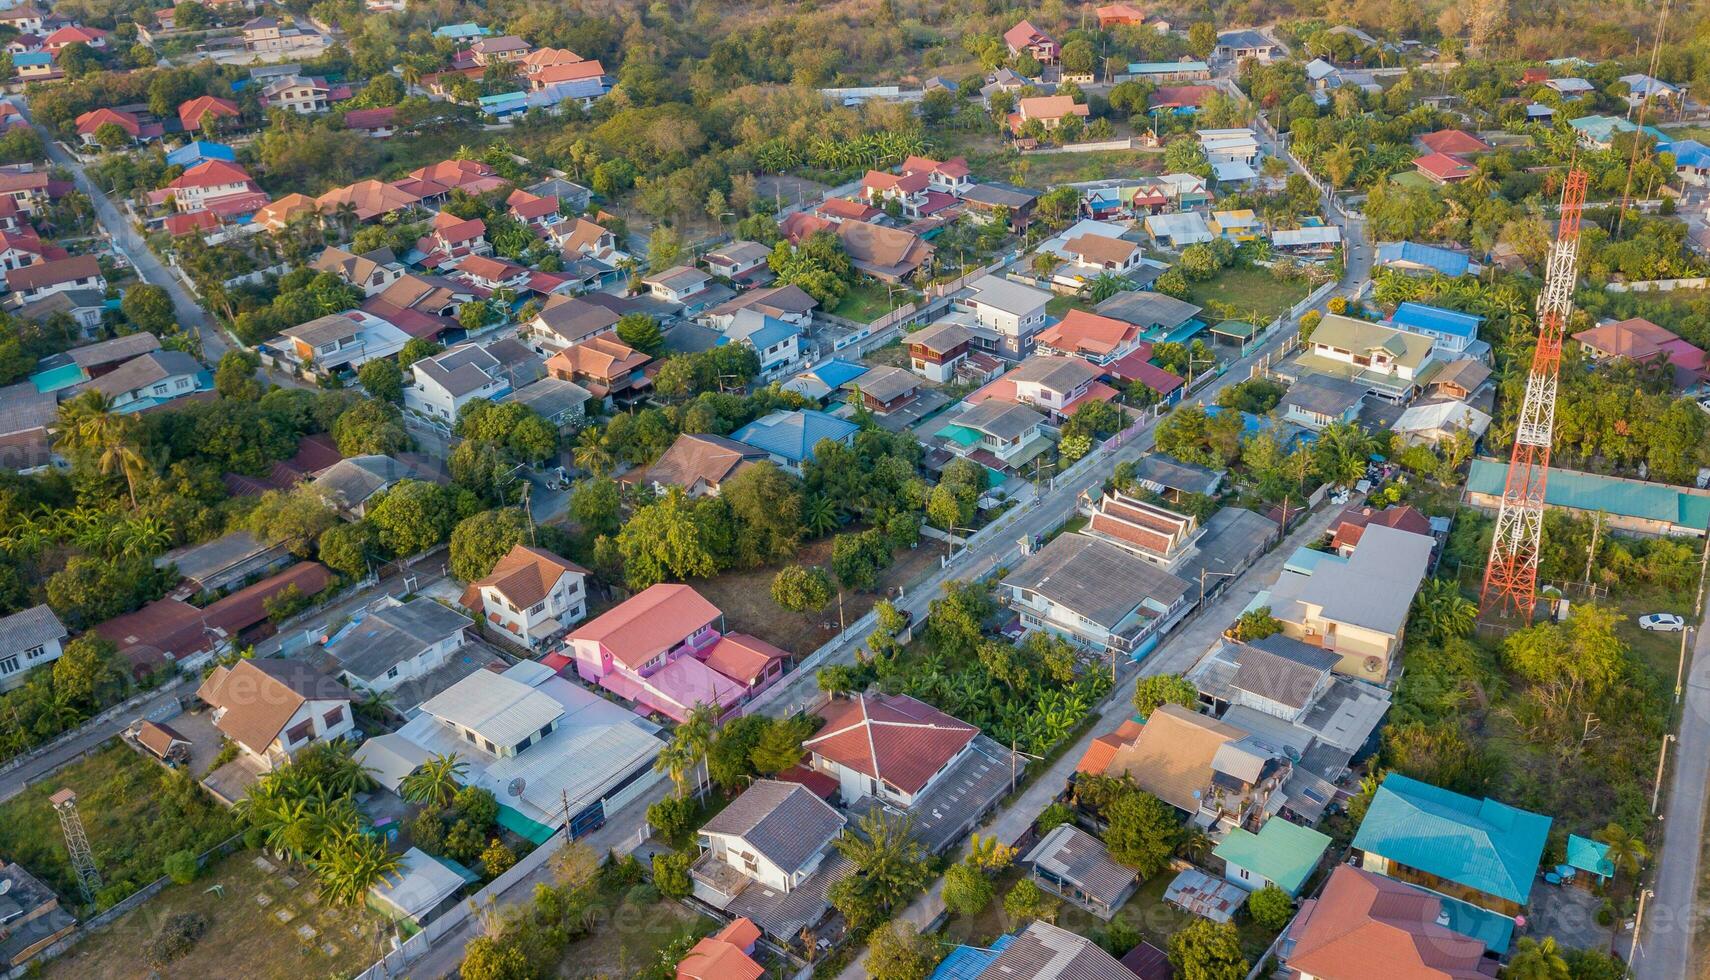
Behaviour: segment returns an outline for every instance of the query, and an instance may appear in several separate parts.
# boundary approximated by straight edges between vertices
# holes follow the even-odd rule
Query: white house
[[[759,354],[762,378],[771,378],[793,367],[801,360],[800,339],[805,330],[802,326],[767,316],[753,309],[742,309],[734,314],[720,343],[745,343]]]
[[[404,390],[404,404],[407,409],[443,422],[455,422],[463,406],[476,399],[496,399],[511,390],[510,380],[499,359],[482,347],[464,343],[432,357],[418,359],[411,366],[414,382]]]
[[[669,302],[682,304],[687,302],[693,297],[706,290],[711,280],[704,272],[687,266],[675,266],[657,274],[644,278],[643,282],[653,297]]]
[[[497,562],[490,574],[469,584],[461,600],[463,605],[525,647],[541,650],[587,615],[586,570],[543,549],[517,544]]]
[[[323,650],[337,663],[340,678],[350,686],[374,692],[389,692],[444,665],[453,654],[468,643],[467,629],[473,624],[467,617],[425,596],[404,603],[388,596],[369,608],[328,640]]]
[[[5,285],[14,295],[19,303],[35,302],[59,292],[88,289],[103,291],[108,287],[96,257],[92,255],[81,255],[61,259],[44,261],[4,272]]]
[[[13,689],[23,684],[30,670],[52,663],[60,657],[67,631],[49,606],[41,604],[0,619],[0,691]]]
[[[316,741],[333,740],[353,731],[352,692],[336,680],[301,661],[281,659],[247,659],[230,666],[216,666],[199,687],[196,695],[212,708],[213,725],[267,772],[289,763],[297,752]]]
[[[993,275],[985,275],[970,285],[971,293],[954,301],[957,306],[972,313],[978,325],[998,333],[1001,338],[1000,352],[1012,359],[1019,359],[1028,355],[1034,347],[1034,335],[1044,328],[1046,321],[1046,305],[1052,297],[1049,293]]]
[[[761,778],[753,784],[701,828],[698,839],[702,854],[692,873],[694,895],[722,910],[751,882],[785,895],[804,885],[820,867],[843,828],[846,819],[802,784]]]
[[[1059,536],[1027,559],[1000,583],[1009,591],[1011,608],[1019,613],[1023,627],[1049,632],[1096,653],[1111,651],[1137,658],[1157,643],[1163,634],[1188,611],[1191,587],[1186,581],[1110,542],[1087,534],[1072,533]]]
[[[935,786],[952,767],[969,752],[980,730],[907,695],[858,695],[849,699],[832,701],[818,711],[825,721],[818,734],[803,742],[812,769],[836,778],[843,803],[848,807],[869,796],[890,805],[906,809]]]

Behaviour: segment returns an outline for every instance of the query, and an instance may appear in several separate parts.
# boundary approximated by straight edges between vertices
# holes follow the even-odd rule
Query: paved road
[[[979,833],[1013,845],[1026,834],[1037,817],[1059,794],[1092,741],[1113,729],[1132,712],[1133,691],[1140,677],[1183,672],[1210,649],[1256,594],[1274,582],[1294,548],[1323,534],[1342,508],[1331,505],[1306,521],[1287,539],[1265,555],[1195,617],[1182,626],[1136,668],[1129,666],[1119,683],[1097,709],[1098,721],[1013,801],[1001,808]],[[924,932],[944,912],[942,877],[896,917]],[[861,954],[840,975],[838,980],[859,980],[866,975]]]
[[[1710,631],[1698,630],[1694,637],[1692,666],[1686,680],[1682,718],[1672,759],[1673,769],[1664,816],[1664,836],[1661,853],[1652,859],[1656,872],[1652,896],[1646,906],[1643,936],[1632,963],[1636,980],[1680,980],[1691,975],[1694,927],[1698,918],[1697,902],[1706,800],[1706,783],[1710,776],[1710,637]]]
[[[158,260],[124,214],[89,177],[81,163],[64,150],[47,130],[37,126],[45,142],[50,160],[71,172],[77,187],[92,200],[96,216],[114,246],[130,261],[144,281],[164,288],[171,297],[180,326],[197,331],[201,337],[204,359],[213,365],[234,345],[217,323],[211,320],[194,297],[177,277]],[[28,109],[23,107],[24,117],[29,118]]]
[[[121,715],[118,723],[89,724],[77,730],[68,738],[43,754],[0,776],[0,803],[19,794],[28,786],[75,760],[85,752],[101,744],[128,727],[131,721],[151,713],[173,699],[193,693],[196,685],[194,679],[186,679],[159,690]]]

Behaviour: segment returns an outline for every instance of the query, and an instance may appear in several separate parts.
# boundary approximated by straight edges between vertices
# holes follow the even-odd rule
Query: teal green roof
[[[1212,853],[1228,864],[1244,868],[1268,880],[1291,895],[1298,895],[1331,842],[1331,838],[1320,832],[1294,824],[1279,817],[1271,817],[1256,835],[1240,828],[1233,829]]]
[[[1511,943],[1515,922],[1507,916],[1446,896],[1438,895],[1442,906],[1442,911],[1447,917],[1446,927],[1453,931],[1478,940],[1499,957],[1505,955]]]
[[[1654,521],[1702,531],[1710,526],[1710,496],[1674,486],[1551,468],[1546,488],[1546,504],[1553,506],[1591,512],[1600,511],[1619,516]],[[1478,459],[1472,462],[1467,485],[1469,492],[1502,496],[1507,472],[1507,463]]]
[[[935,434],[953,441],[965,447],[977,444],[981,438],[981,433],[966,427],[954,424],[948,424],[938,430]]]
[[[1613,877],[1615,869],[1612,862],[1608,857],[1609,845],[1576,835],[1570,835],[1567,840],[1565,864],[1607,878]]]
[[[513,808],[501,804],[496,822],[505,829],[538,845],[545,843],[556,833],[554,829],[531,819]]]
[[[1552,819],[1495,801],[1475,799],[1392,772],[1377,790],[1352,847],[1523,906],[1527,902]]]

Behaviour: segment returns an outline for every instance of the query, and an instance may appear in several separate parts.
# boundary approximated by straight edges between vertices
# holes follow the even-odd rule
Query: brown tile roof
[[[678,965],[675,980],[759,980],[766,975],[766,970],[753,960],[746,951],[752,949],[760,933],[759,927],[745,917],[739,917],[716,934],[700,939]]]
[[[896,276],[908,274],[928,260],[933,253],[933,247],[917,235],[902,229],[887,228],[862,222],[845,222],[837,226],[837,234],[855,266],[868,274]]]
[[[1117,752],[1109,767],[1110,774],[1126,776],[1138,786],[1181,810],[1192,813],[1198,810],[1199,802],[1195,795],[1204,791],[1210,784],[1213,758],[1221,745],[1245,737],[1245,731],[1175,704],[1166,704],[1153,711],[1135,741]]]
[[[317,208],[332,215],[342,204],[349,203],[355,205],[357,220],[365,220],[413,206],[421,200],[419,196],[392,185],[368,178],[326,193],[316,199]]]
[[[1396,505],[1381,510],[1364,504],[1349,504],[1332,525],[1334,529],[1333,546],[1337,548],[1357,546],[1365,527],[1375,524],[1383,525],[1425,536],[1431,536],[1431,525],[1427,517],[1409,505]]]
[[[478,612],[481,608],[481,588],[491,587],[519,608],[526,609],[541,601],[564,574],[588,574],[587,570],[544,549],[517,544],[498,561],[487,576],[470,583],[460,601],[465,607]]]
[[[144,720],[137,734],[137,742],[159,758],[165,759],[175,741],[190,744],[188,739],[169,725]]]
[[[254,222],[264,228],[275,229],[283,226],[303,214],[319,212],[319,208],[316,200],[300,193],[292,193],[278,199],[258,210],[253,217]]]
[[[84,255],[47,261],[5,272],[5,280],[9,288],[15,291],[25,291],[39,287],[99,276],[100,272],[99,262],[94,256]]]
[[[312,597],[325,590],[332,578],[331,572],[318,562],[301,562],[229,595],[208,606],[204,611],[206,624],[225,630],[231,637],[261,622],[268,617],[266,604],[294,585],[303,596]]]
[[[563,340],[573,344],[610,330],[621,319],[618,313],[582,298],[558,295],[549,298],[531,324],[543,327]]]
[[[908,794],[919,792],[942,767],[978,735],[978,729],[907,695],[858,695],[852,699],[834,702],[820,710],[826,722],[819,735],[802,743],[813,754],[887,783]]]
[[[1486,964],[1484,943],[1457,933],[1437,923],[1443,900],[1425,890],[1345,864],[1336,868],[1319,897],[1305,902],[1288,932],[1294,943],[1288,967],[1324,980],[1363,980],[1380,974],[1386,980],[1488,980],[1491,974],[1480,968]]]
[[[1422,135],[1417,139],[1421,146],[1434,153],[1449,155],[1475,154],[1491,150],[1492,146],[1476,136],[1460,130],[1446,129]]]
[[[257,754],[264,753],[281,732],[294,713],[308,700],[352,700],[353,693],[333,678],[300,661],[277,659],[241,660],[231,667],[219,666],[205,679],[197,692],[198,697],[223,713],[215,725],[221,732]]]
[[[746,463],[768,458],[766,451],[722,437],[710,434],[681,434],[657,461],[636,477],[635,482],[692,488],[700,481],[710,488],[716,488],[742,468]]]
[[[1065,249],[1094,263],[1122,265],[1128,261],[1139,246],[1136,242],[1089,233],[1076,236],[1065,243]]]
[[[1137,720],[1127,719],[1116,731],[1096,737],[1084,753],[1076,768],[1076,772],[1091,775],[1104,775],[1119,750],[1131,744],[1138,736],[1143,726]]]
[[[1019,99],[1018,109],[1023,119],[1056,119],[1068,115],[1087,116],[1090,111],[1087,105],[1076,103],[1071,96],[1041,96]]]
[[[721,620],[722,612],[690,586],[679,584],[658,584],[644,590],[569,634],[568,641],[585,640],[600,644],[619,662],[630,668],[638,668],[703,627]]]
[[[1654,356],[1668,343],[1679,339],[1676,334],[1643,318],[1632,318],[1627,320],[1605,324],[1574,334],[1573,339],[1606,355],[1641,360]]]
[[[1060,350],[1102,356],[1110,353],[1137,337],[1139,328],[1127,322],[1077,309],[1069,311],[1062,320],[1043,331],[1036,338],[1038,343]],[[1078,240],[1096,236],[1081,236]]]
[[[607,382],[616,382],[649,362],[649,356],[607,336],[601,335],[571,346],[549,358],[546,365],[550,375],[566,380],[575,380],[581,376]]]
[[[715,671],[749,687],[758,682],[770,663],[788,658],[788,653],[752,635],[731,632],[717,641],[704,658],[704,662]]]

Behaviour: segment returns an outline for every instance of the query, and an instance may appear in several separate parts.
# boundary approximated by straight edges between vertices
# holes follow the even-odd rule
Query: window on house
[[[344,710],[342,704],[326,712],[323,716],[323,722],[325,727],[329,729],[336,727],[344,721]]]
[[[530,614],[536,614],[542,612],[546,605],[544,601],[536,604],[530,608]]]
[[[7,675],[17,672],[20,668],[19,658],[16,654],[0,659],[0,675]]]
[[[482,746],[490,753],[497,754],[494,744],[489,740],[482,738]]]
[[[472,731],[465,730],[463,733],[465,740],[472,744],[476,743],[476,738]]]
[[[35,646],[26,651],[25,655],[26,659],[33,660],[43,655],[44,651],[44,646]]]
[[[294,745],[300,742],[308,740],[313,737],[313,722],[311,718],[287,730],[285,738],[287,745]]]

